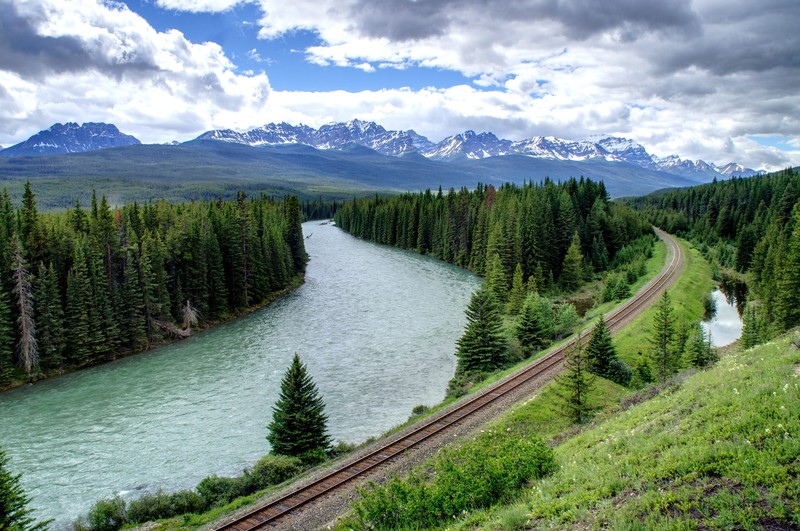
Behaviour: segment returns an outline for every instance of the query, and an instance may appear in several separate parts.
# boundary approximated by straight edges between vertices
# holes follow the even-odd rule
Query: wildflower
[[[766,428],[765,431],[766,434],[770,434],[771,432],[770,428]]]
[[[783,392],[786,393],[788,393],[789,384],[787,383],[786,383],[783,388]]]
[[[738,396],[739,394],[739,392],[737,388],[733,388],[733,390],[734,394]]]

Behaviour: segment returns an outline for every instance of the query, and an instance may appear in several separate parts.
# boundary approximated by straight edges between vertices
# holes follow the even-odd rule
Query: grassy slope
[[[789,341],[800,337],[797,331],[761,347],[729,355],[711,369],[672,382],[659,396],[612,416],[557,447],[556,451],[561,471],[536,483],[514,504],[471,516],[459,526],[466,528],[551,528],[607,526],[620,529],[687,529],[705,526],[716,528],[797,528],[800,524],[800,353]]]
[[[703,297],[713,289],[710,266],[697,250],[689,246],[687,242],[679,240],[684,250],[686,257],[686,270],[674,287],[669,291],[676,313],[677,319],[700,320],[703,313]],[[645,352],[649,346],[646,339],[652,325],[655,309],[651,307],[614,337],[619,356],[630,365],[638,358],[640,352]]]

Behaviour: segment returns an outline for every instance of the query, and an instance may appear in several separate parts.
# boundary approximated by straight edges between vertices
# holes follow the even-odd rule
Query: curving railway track
[[[280,525],[280,521],[308,504],[360,478],[424,442],[428,441],[465,420],[475,413],[499,401],[535,378],[557,367],[563,362],[565,352],[577,341],[577,337],[555,348],[545,355],[487,388],[468,397],[420,423],[396,438],[369,450],[358,458],[338,465],[312,481],[274,499],[243,515],[218,527],[218,531],[227,530],[245,531]],[[618,331],[647,308],[668,288],[678,279],[684,267],[684,258],[682,249],[673,236],[655,228],[657,234],[667,245],[669,250],[667,262],[662,271],[642,288],[630,299],[605,317],[606,323],[613,334]],[[580,334],[581,342],[592,331],[590,327]]]

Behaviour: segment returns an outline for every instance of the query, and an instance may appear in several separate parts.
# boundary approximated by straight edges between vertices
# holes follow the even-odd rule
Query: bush
[[[303,465],[300,459],[296,457],[268,454],[259,459],[255,465],[251,474],[253,479],[253,483],[260,489],[279,484],[299,474],[303,469]]]
[[[86,527],[94,531],[115,531],[121,528],[127,521],[125,500],[118,495],[113,498],[102,499],[96,502],[86,517]],[[77,526],[83,528],[83,522]]]
[[[434,463],[431,478],[417,472],[404,479],[394,478],[385,486],[372,486],[361,491],[363,499],[354,506],[357,517],[366,528],[387,529],[436,527],[465,511],[483,508],[510,499],[531,480],[543,477],[557,468],[553,450],[538,438],[521,438],[508,435],[504,432],[491,431],[481,435],[477,440],[460,448],[443,450]]]
[[[147,493],[128,503],[128,522],[133,523],[142,523],[155,520],[174,517],[178,515],[194,513],[201,513],[211,507],[200,494],[190,490],[183,490],[168,495],[159,489],[156,493]]]
[[[334,459],[352,452],[357,448],[357,444],[349,443],[342,441],[338,441],[328,452],[329,458]]]
[[[241,477],[222,477],[214,475],[205,478],[198,484],[197,489],[198,494],[202,497],[208,507],[218,506],[222,506],[239,497],[247,495],[258,490],[254,485],[253,478],[250,473],[246,472]]]
[[[415,406],[412,410],[412,415],[416,416],[425,413],[429,408],[428,406],[420,404],[420,405]]]
[[[631,381],[633,374],[631,368],[623,361],[617,357],[613,357],[609,362],[607,378],[612,381],[620,385],[628,386]]]

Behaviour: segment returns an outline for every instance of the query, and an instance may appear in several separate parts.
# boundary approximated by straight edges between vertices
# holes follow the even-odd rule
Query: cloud
[[[392,108],[396,115],[385,114],[384,122],[407,116],[400,128],[416,127],[426,134],[449,134],[463,128],[493,127],[494,132],[511,138],[544,134],[578,139],[593,133],[628,135],[662,156],[674,153],[721,163],[729,161],[731,145],[742,153],[749,165],[799,163],[796,153],[762,146],[747,139],[751,134],[777,134],[800,138],[800,97],[794,87],[800,77],[800,32],[795,31],[800,17],[800,4],[794,0],[770,0],[756,5],[746,0],[611,0],[600,5],[590,0],[397,0],[389,3],[364,0],[297,0],[288,4],[260,0],[264,15],[261,20],[260,38],[271,39],[300,29],[315,32],[319,42],[305,50],[308,62],[357,68],[367,64],[404,68],[425,67],[455,70],[474,80],[475,90],[451,89],[433,94],[420,90],[414,104],[422,106],[412,119],[412,110],[373,102],[379,108]],[[342,105],[360,116],[377,114],[367,106]],[[337,109],[319,109],[319,101],[307,105],[338,117]],[[399,100],[409,102],[413,95],[403,93]],[[304,108],[302,101],[294,100],[293,109]],[[435,101],[441,108],[428,108],[427,101]]]
[[[127,132],[164,130],[145,140],[165,140],[177,133],[187,133],[219,125],[242,123],[240,116],[259,117],[271,90],[266,74],[241,75],[217,43],[194,44],[178,30],[159,32],[124,5],[100,0],[42,0],[31,2],[0,0],[0,83],[6,90],[0,110],[0,138],[18,137],[20,133],[30,134],[57,121],[111,121]]]
[[[196,13],[205,12],[209,13],[226,11],[237,5],[247,2],[249,0],[156,0],[156,4],[160,7],[180,11]]]

